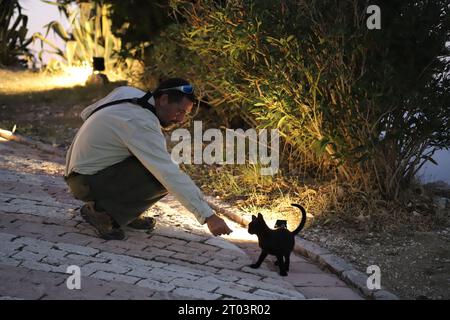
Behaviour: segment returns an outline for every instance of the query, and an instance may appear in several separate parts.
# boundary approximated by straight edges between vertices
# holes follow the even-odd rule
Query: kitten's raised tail
[[[306,220],[306,212],[303,206],[302,206],[298,204],[291,204],[291,205],[296,207],[300,209],[302,213],[302,218],[300,223],[298,227],[293,231],[291,232],[295,235],[299,233],[303,228],[305,226]]]

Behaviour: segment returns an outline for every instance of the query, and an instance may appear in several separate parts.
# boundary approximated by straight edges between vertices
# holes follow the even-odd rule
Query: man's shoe
[[[128,227],[139,230],[146,230],[147,232],[151,231],[155,228],[156,222],[156,220],[154,218],[150,217],[138,217],[129,224],[128,223]]]
[[[95,210],[92,203],[88,203],[83,205],[80,210],[82,218],[96,229],[99,237],[105,240],[124,240],[125,236],[124,232],[106,212],[100,212]]]

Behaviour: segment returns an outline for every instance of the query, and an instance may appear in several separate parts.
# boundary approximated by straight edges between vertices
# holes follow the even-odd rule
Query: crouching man
[[[68,151],[66,159],[65,180],[75,198],[86,202],[81,209],[81,216],[96,229],[99,237],[108,240],[113,239],[120,240],[125,238],[123,226],[139,229],[153,230],[155,224],[155,218],[141,216],[146,210],[170,192],[196,217],[200,224],[206,223],[211,233],[216,236],[232,232],[223,219],[216,215],[205,201],[201,192],[191,179],[172,160],[167,150],[166,143],[161,127],[166,128],[183,122],[185,117],[192,109],[195,99],[193,86],[183,79],[173,78],[162,82],[153,92],[146,93],[136,88],[126,86],[117,88],[104,98],[83,110],[81,116],[84,122],[75,137]]]

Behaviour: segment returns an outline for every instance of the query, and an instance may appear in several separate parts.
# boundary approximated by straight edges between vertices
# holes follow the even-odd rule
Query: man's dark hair
[[[168,94],[168,99],[169,103],[177,103],[181,101],[185,97],[189,99],[194,103],[196,99],[194,93],[188,94],[182,92],[178,90],[174,90],[160,91],[163,89],[175,87],[185,85],[192,85],[188,81],[181,78],[171,78],[161,82],[157,88],[153,91],[153,95],[156,100],[158,98],[164,94]]]

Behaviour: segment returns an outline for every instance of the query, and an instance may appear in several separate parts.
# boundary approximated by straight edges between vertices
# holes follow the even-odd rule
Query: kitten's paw
[[[255,269],[259,268],[259,265],[255,264],[251,264],[250,266],[249,264],[249,267]]]
[[[289,274],[285,271],[281,272],[280,271],[280,275],[282,276],[286,276]]]

